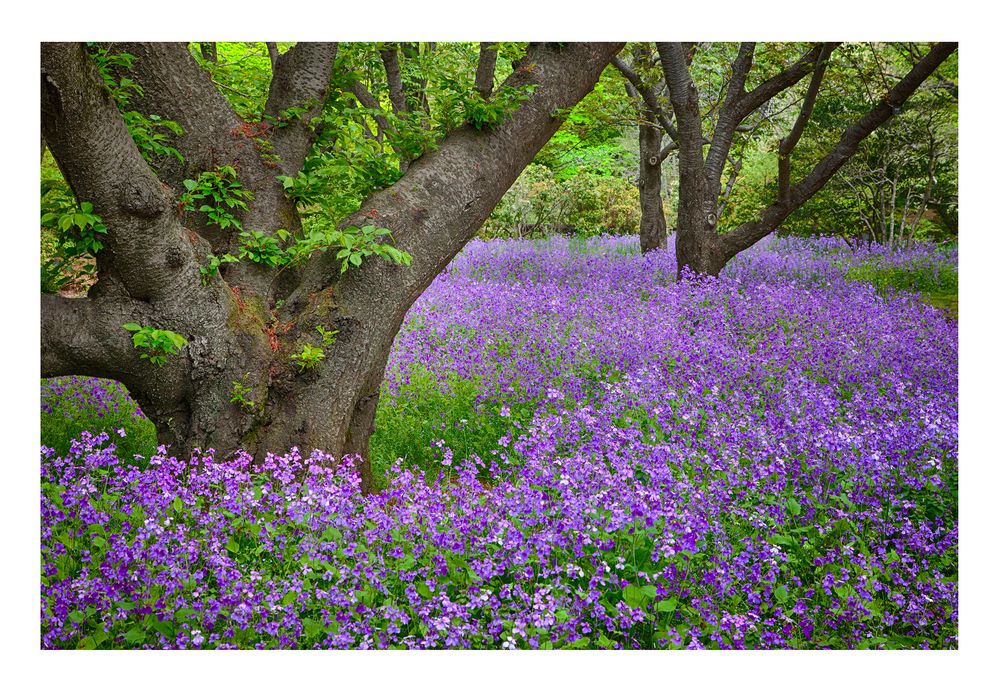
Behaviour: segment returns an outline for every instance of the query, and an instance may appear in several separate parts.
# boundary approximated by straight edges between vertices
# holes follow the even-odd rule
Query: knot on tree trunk
[[[123,211],[141,218],[152,219],[163,213],[166,208],[166,200],[162,189],[157,185],[144,184],[147,182],[131,180],[126,183],[119,199],[119,205]]]

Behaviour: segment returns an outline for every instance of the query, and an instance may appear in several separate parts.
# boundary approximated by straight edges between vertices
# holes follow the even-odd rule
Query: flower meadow
[[[957,324],[949,313],[926,304],[916,292],[956,292],[957,252],[921,246],[899,251],[851,248],[833,239],[775,239],[736,258],[719,279],[674,281],[671,249],[640,256],[635,238],[472,242],[414,305],[393,347],[371,447],[381,492],[362,497],[350,460],[298,449],[261,458],[178,458],[162,447],[145,455],[121,453],[138,423],[80,433],[64,451],[43,444],[41,456],[41,646],[45,648],[952,648],[958,647],[957,396]],[[80,405],[121,399],[98,382],[43,382],[43,424],[70,395]]]

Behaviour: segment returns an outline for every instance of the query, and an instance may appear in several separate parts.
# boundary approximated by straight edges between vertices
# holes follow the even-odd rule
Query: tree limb
[[[835,46],[829,42],[823,46],[802,105],[795,122],[787,136],[780,141],[778,152],[778,199],[785,203],[789,202],[791,169],[790,154],[798,143],[811,116],[830,55]]]
[[[837,144],[802,180],[792,186],[784,202],[778,201],[761,211],[756,221],[745,224],[730,232],[719,236],[724,250],[729,258],[771,233],[791,214],[815,194],[849,159],[857,150],[861,142],[877,128],[900,112],[905,102],[916,90],[957,48],[957,43],[937,43],[883,99],[866,114],[846,129]]]
[[[768,79],[751,91],[742,95],[736,107],[736,115],[740,121],[779,93],[791,87],[812,71],[826,44],[816,44],[815,46],[784,71]],[[828,44],[837,47],[838,43]]]
[[[498,54],[494,43],[484,42],[480,42],[480,48],[479,59],[477,64],[475,80],[475,88],[483,98],[489,98],[492,92],[495,70]]]
[[[285,175],[295,175],[302,167],[315,133],[310,124],[312,120],[320,115],[328,92],[333,64],[338,48],[336,43],[300,42],[277,58],[270,86],[265,112],[277,124],[270,139],[280,159],[280,166]],[[289,115],[288,109],[306,109],[301,113]]]
[[[740,46],[738,55],[732,66],[732,75],[728,84],[726,96],[720,110],[710,148],[705,163],[705,174],[711,182],[720,181],[722,169],[730,151],[734,135],[742,119],[739,115],[738,105],[745,92],[745,81],[752,67],[756,44],[751,42],[742,42]]]
[[[143,299],[163,298],[194,277],[178,277],[178,270],[193,260],[193,243],[181,234],[170,192],[161,184],[139,153],[115,103],[107,92],[102,79],[87,53],[84,44],[43,43],[41,49],[41,104],[43,137],[78,200],[91,202],[107,227],[106,244],[100,255],[133,297]]]
[[[696,87],[690,75],[687,58],[690,49],[679,43],[656,43],[666,80],[673,112],[677,122],[677,138],[679,154],[683,165],[701,188],[704,179],[703,136],[699,102]]]
[[[341,277],[338,260],[330,252],[307,265],[302,283],[281,309],[294,311],[298,302],[336,282],[338,293],[345,301],[397,306],[407,309],[411,303],[476,232],[514,180],[561,124],[557,114],[575,104],[592,89],[611,57],[624,45],[620,43],[570,43],[561,45],[532,44],[520,67],[503,83],[513,88],[537,85],[530,97],[496,127],[480,130],[466,125],[451,132],[438,146],[415,161],[402,178],[391,187],[373,195],[347,223],[358,225],[372,223],[391,229],[397,247],[413,255],[412,267],[404,268],[369,260]]]
[[[410,111],[407,100],[402,80],[398,54],[398,48],[393,44],[379,51],[385,69],[390,101],[393,107],[393,112],[397,115]]]
[[[190,53],[186,43],[116,43],[116,48],[137,58],[127,75],[142,87],[142,93],[131,96],[131,105],[144,114],[154,114],[180,124],[185,131],[175,144],[184,157],[183,164],[171,159],[164,160],[158,167],[158,176],[177,190],[182,190],[183,179],[195,178],[203,171],[212,169],[221,160],[230,161],[238,157],[238,143],[232,135],[243,122]]]
[[[651,87],[643,81],[636,71],[619,57],[615,56],[610,63],[626,78],[628,83],[641,98],[647,111],[666,132],[673,141],[677,141],[679,136],[676,128],[663,108],[658,98]]]
[[[377,141],[382,141],[384,134],[390,130],[388,121],[381,108],[381,104],[360,80],[354,80],[347,89],[354,95],[360,105],[373,112],[371,114],[377,124],[378,130],[376,137]]]

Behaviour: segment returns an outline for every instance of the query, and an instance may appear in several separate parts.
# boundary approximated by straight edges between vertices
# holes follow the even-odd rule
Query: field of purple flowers
[[[63,454],[43,445],[41,458],[41,643],[44,648],[951,648],[957,647],[957,324],[948,314],[923,302],[914,292],[956,292],[957,251],[850,249],[837,240],[775,240],[738,257],[719,280],[672,282],[673,254],[638,255],[636,239],[475,241],[410,310],[389,364],[372,452],[384,489],[362,497],[350,466],[316,452],[231,460],[174,458],[164,448],[148,459],[118,452],[134,431],[128,426],[78,438]],[[69,394],[92,401],[125,396],[88,383],[43,383],[43,428]]]

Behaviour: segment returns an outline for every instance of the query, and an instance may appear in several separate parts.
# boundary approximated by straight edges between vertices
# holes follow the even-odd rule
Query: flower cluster
[[[634,238],[588,242],[474,242],[414,305],[393,348],[382,406],[404,405],[411,375],[475,382],[482,411],[493,411],[500,435],[490,449],[459,455],[435,437],[436,472],[396,462],[382,493],[363,497],[351,464],[316,451],[220,461],[209,453],[184,460],[161,448],[144,469],[116,453],[117,436],[83,434],[64,456],[42,448],[42,647],[256,648],[953,648],[957,646],[957,329],[954,322],[910,293],[882,290],[845,276],[851,267],[871,262],[876,250],[842,251],[830,241],[781,240],[743,254],[720,279],[669,281],[672,251],[637,255]],[[929,264],[954,268],[957,258],[922,247],[905,256],[876,255],[884,265]]]

